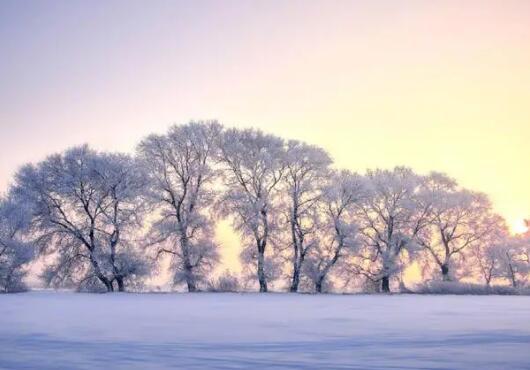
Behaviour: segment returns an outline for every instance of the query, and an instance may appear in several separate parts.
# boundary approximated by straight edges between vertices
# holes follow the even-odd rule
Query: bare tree
[[[319,235],[319,240],[314,247],[310,249],[308,262],[304,267],[304,272],[314,284],[316,293],[321,293],[324,285],[327,281],[331,269],[345,256],[355,251],[359,243],[357,239],[358,229],[356,217],[357,207],[366,195],[365,181],[362,176],[346,171],[341,171],[330,176],[328,185],[324,187],[321,205],[321,221],[318,226],[320,230]]]
[[[157,255],[167,254],[171,256],[175,283],[185,283],[189,292],[197,291],[199,283],[206,282],[207,275],[219,260],[218,247],[214,241],[214,222],[211,217],[210,206],[214,201],[215,194],[213,186],[217,174],[214,165],[217,154],[216,142],[222,131],[221,125],[214,121],[206,122],[191,122],[185,125],[171,127],[166,135],[152,135],[143,140],[138,147],[138,155],[150,179],[150,192],[152,203],[158,207],[159,218],[152,227],[153,244],[157,246]]]
[[[321,199],[322,184],[326,181],[329,174],[330,157],[323,149],[297,141],[292,140],[287,143],[286,162],[286,167],[284,179],[285,187],[284,195],[286,199],[292,250],[292,275],[290,287],[290,292],[297,292],[300,281],[300,277],[306,256],[312,247],[317,246],[318,216],[318,204]]]
[[[266,249],[271,243],[278,228],[276,200],[280,181],[285,171],[285,153],[283,140],[272,135],[268,135],[258,130],[242,130],[230,129],[225,132],[222,138],[220,146],[221,150],[220,156],[226,168],[224,172],[224,183],[226,190],[220,204],[221,215],[233,217],[235,229],[241,233],[246,244],[242,255],[246,263],[251,259],[257,262],[257,275],[260,288],[260,292],[267,292]]]
[[[22,291],[26,289],[23,279],[27,273],[26,266],[34,257],[34,246],[26,240],[24,234],[29,225],[29,221],[30,211],[25,202],[20,202],[14,201],[10,196],[4,199],[0,198],[0,292],[15,292]]]
[[[412,170],[402,167],[397,167],[392,170],[368,170],[367,175],[368,185],[370,193],[362,204],[359,214],[360,230],[363,236],[363,247],[355,267],[357,272],[364,275],[371,280],[379,282],[381,291],[390,292],[390,280],[402,267],[400,260],[404,253],[413,254],[418,251],[419,247],[415,240],[418,234],[428,225],[430,205],[426,202],[421,191],[422,177],[415,174]]]
[[[141,258],[124,241],[130,237],[122,235],[125,229],[132,230],[134,224],[139,223],[138,206],[140,201],[141,181],[136,178],[136,169],[130,158],[126,156],[97,153],[85,146],[70,149],[63,153],[51,156],[36,165],[27,165],[17,173],[15,186],[13,190],[17,197],[30,204],[32,210],[31,231],[36,237],[35,241],[41,248],[41,252],[54,254],[57,258],[56,263],[48,268],[45,274],[46,279],[53,284],[75,284],[80,288],[88,286],[92,287],[103,286],[106,291],[113,291],[115,281],[119,290],[125,289],[124,281],[145,274],[148,268]]]

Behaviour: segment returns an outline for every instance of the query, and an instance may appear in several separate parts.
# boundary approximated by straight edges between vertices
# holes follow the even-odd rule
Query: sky
[[[256,127],[286,138],[300,139],[327,148],[338,166],[363,172],[366,168],[406,165],[423,174],[433,170],[446,172],[463,186],[489,194],[497,211],[506,218],[514,231],[523,231],[523,219],[530,217],[530,1],[113,1],[0,1],[0,191],[5,191],[17,167],[73,145],[87,143],[98,149],[133,152],[136,143],[150,132],[163,132],[171,123],[183,123],[193,119],[216,119],[231,127]],[[230,246],[237,244],[234,238],[224,235]],[[236,264],[237,254],[233,248],[231,261]]]

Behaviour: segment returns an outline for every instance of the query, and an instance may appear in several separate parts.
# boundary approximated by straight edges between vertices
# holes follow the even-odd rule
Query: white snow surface
[[[530,297],[515,296],[332,295],[262,294],[228,294],[218,293],[175,294],[88,294],[57,292],[32,292],[0,296],[0,369],[530,369]]]

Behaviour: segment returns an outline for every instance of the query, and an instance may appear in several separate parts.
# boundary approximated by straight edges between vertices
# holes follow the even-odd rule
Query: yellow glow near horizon
[[[516,220],[511,223],[511,230],[513,234],[523,234],[527,233],[529,229],[525,222],[525,220],[521,219],[520,220]]]

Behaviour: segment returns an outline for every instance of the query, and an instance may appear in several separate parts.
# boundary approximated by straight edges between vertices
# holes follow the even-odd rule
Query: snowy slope
[[[100,295],[42,292],[0,296],[0,369],[89,369],[93,368],[132,369],[289,369],[530,369],[530,297],[502,296],[356,296],[269,294],[110,294]]]

